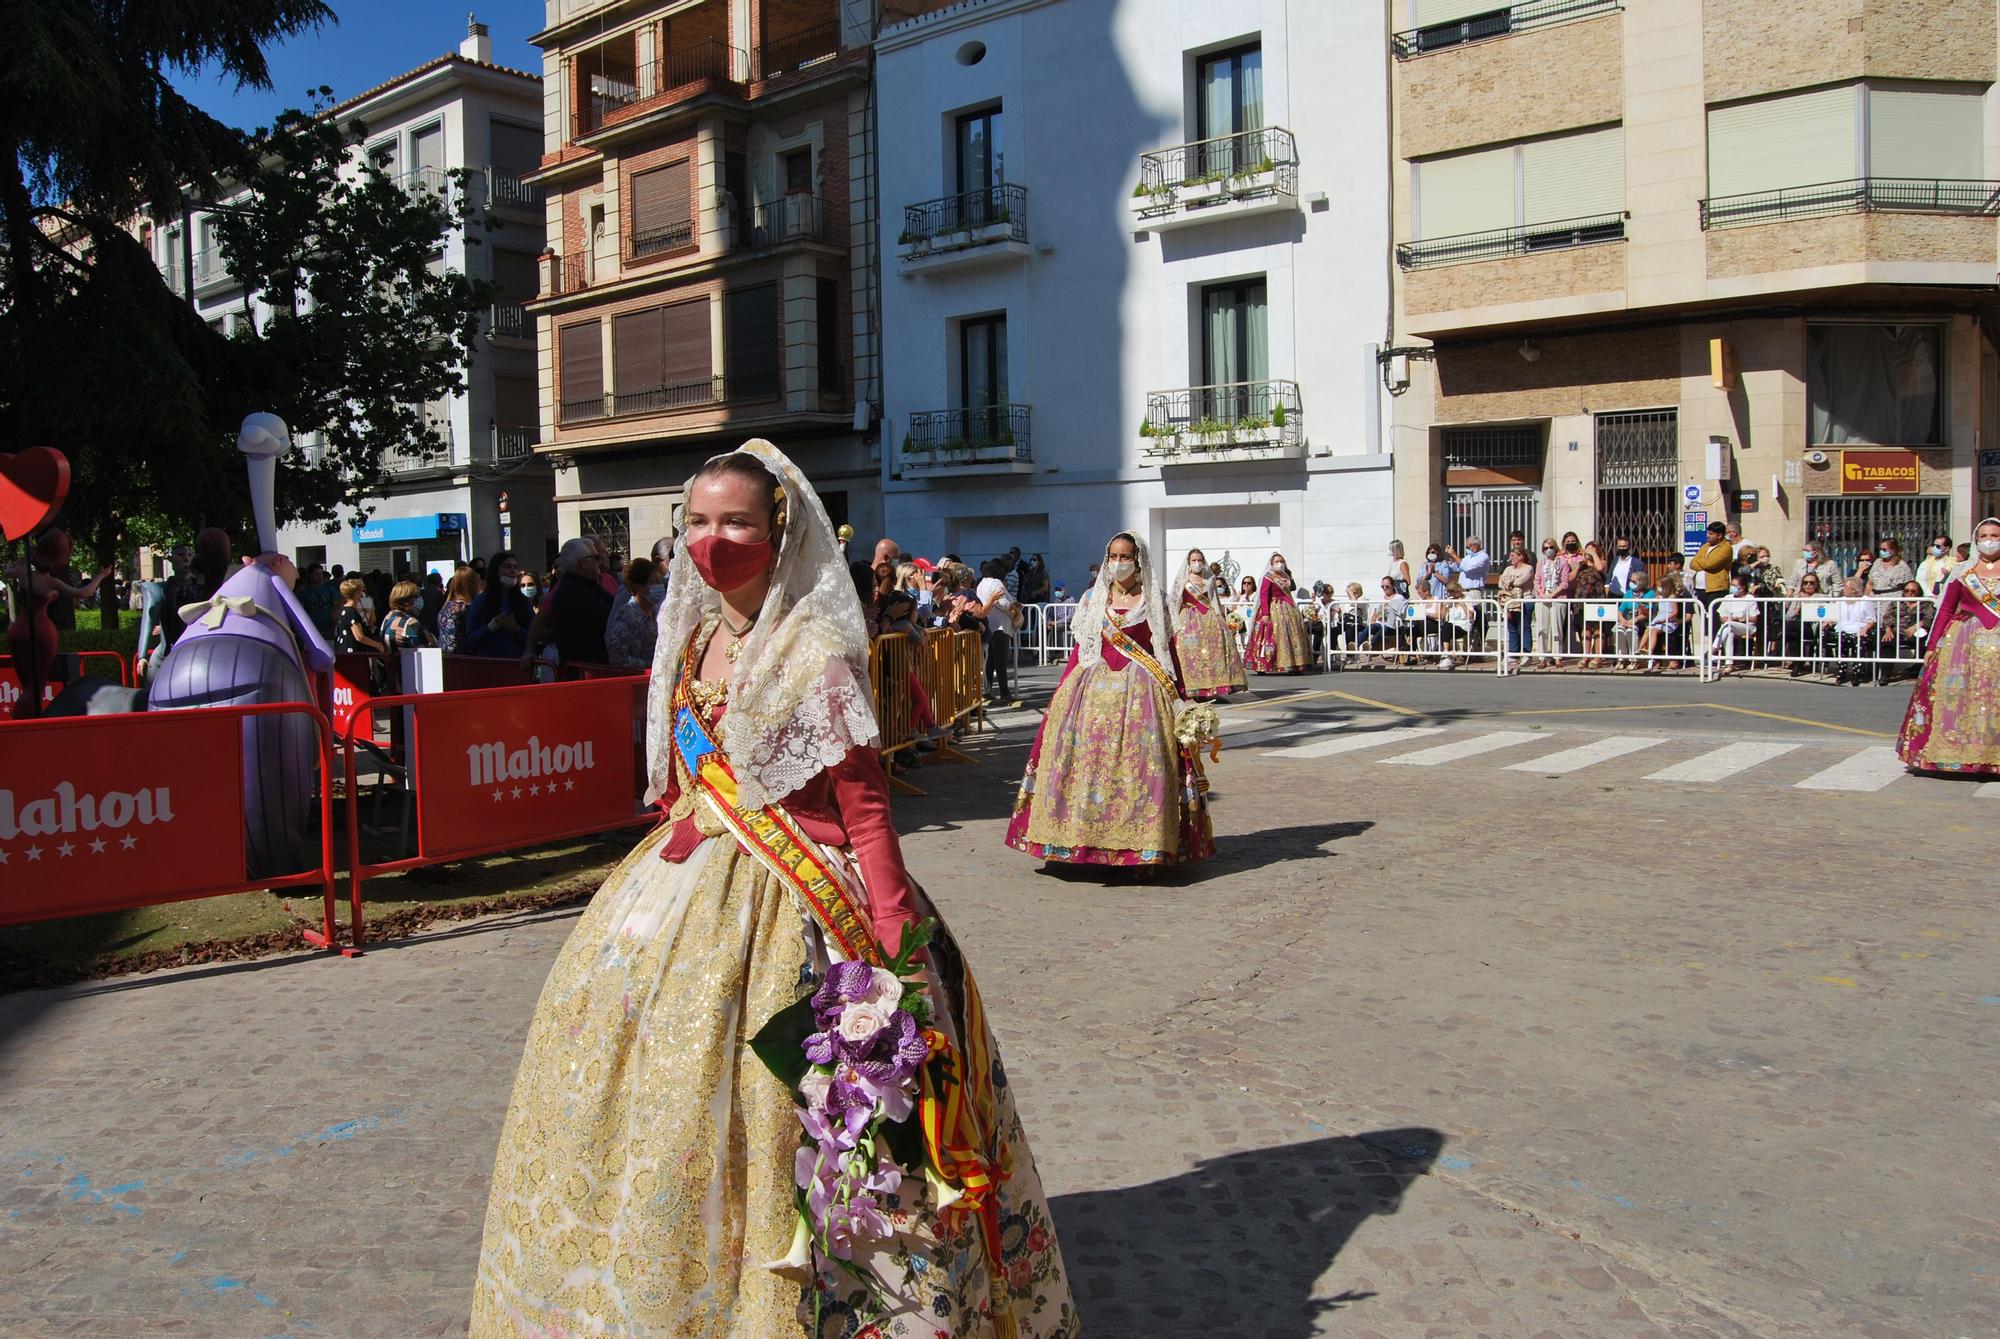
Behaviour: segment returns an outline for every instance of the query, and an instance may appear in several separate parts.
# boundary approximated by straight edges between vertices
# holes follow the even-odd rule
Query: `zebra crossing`
[[[1897,782],[1946,785],[1909,776],[1891,746],[1775,739],[1718,741],[1667,734],[1594,734],[1572,727],[1533,729],[1438,723],[1384,714],[1316,723],[1300,723],[1225,732],[1225,748],[1254,749],[1259,757],[1289,761],[1310,761],[1348,757],[1363,765],[1435,767],[1476,761],[1500,770],[1547,776],[1571,776],[1631,758],[1645,765],[1657,757],[1666,763],[1636,776],[1643,783],[1706,785],[1748,777],[1804,791],[1868,794],[1880,791]],[[1962,793],[2000,800],[2000,782],[1959,788]]]

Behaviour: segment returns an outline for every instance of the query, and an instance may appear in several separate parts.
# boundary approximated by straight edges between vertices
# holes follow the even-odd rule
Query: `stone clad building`
[[[1479,532],[1496,549],[1508,533],[1631,536],[1650,555],[1682,550],[1685,529],[1706,520],[1733,521],[1788,562],[1810,532],[1846,564],[1889,532],[1913,555],[1937,531],[1965,540],[2000,488],[2000,362],[1993,329],[2000,242],[2000,133],[1995,126],[1995,0],[1456,0],[1392,0],[1395,333],[1382,370],[1395,399],[1396,531],[1409,541]]]

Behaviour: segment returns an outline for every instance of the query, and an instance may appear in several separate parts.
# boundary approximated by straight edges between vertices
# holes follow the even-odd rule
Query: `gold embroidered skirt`
[[[809,1334],[816,1313],[823,1336],[846,1335],[870,1323],[887,1339],[1073,1339],[1081,1333],[1044,1196],[996,1051],[999,1140],[1014,1169],[1001,1191],[1002,1268],[991,1270],[978,1224],[965,1218],[948,1227],[928,1205],[921,1177],[906,1183],[908,1199],[890,1217],[899,1234],[868,1262],[879,1288],[874,1299],[844,1276],[817,1297],[798,1281],[765,1268],[788,1254],[795,1222],[793,1168],[801,1134],[791,1097],[745,1044],[770,1016],[809,991],[827,962],[819,934],[781,884],[726,837],[710,837],[681,865],[658,858],[670,829],[662,827],[612,872],[559,954],[534,1015],[497,1154],[471,1315],[473,1339],[646,1336],[662,1339],[782,1339]],[[938,961],[955,961],[956,949],[943,929]]]

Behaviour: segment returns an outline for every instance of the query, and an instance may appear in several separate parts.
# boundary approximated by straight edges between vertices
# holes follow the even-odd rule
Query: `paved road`
[[[1111,884],[1048,873],[998,844],[1033,712],[1008,713],[972,764],[924,769],[925,797],[898,802],[911,862],[974,953],[1051,1194],[1091,1334],[1107,1336],[1423,1336],[1964,1336],[2000,1334],[2000,1225],[1995,1218],[2000,992],[1990,881],[1995,792],[1880,773],[1872,760],[1901,713],[1900,691],[1750,683],[1706,686],[1666,711],[1577,712],[1642,690],[1575,680],[1473,684],[1470,676],[1340,674],[1287,683],[1227,713],[1233,747],[1215,768],[1220,856],[1161,885]],[[290,959],[0,999],[0,1332],[7,1335],[414,1336],[461,1332],[497,1125],[534,995],[573,913],[456,926],[350,960]]]

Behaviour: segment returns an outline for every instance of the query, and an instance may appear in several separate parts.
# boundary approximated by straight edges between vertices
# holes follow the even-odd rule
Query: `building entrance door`
[[[1679,554],[1678,509],[1675,492],[1679,470],[1677,409],[1598,414],[1595,418],[1597,492],[1595,536],[1608,547],[1620,534],[1632,539],[1635,550],[1652,566],[1660,566],[1669,554]]]

